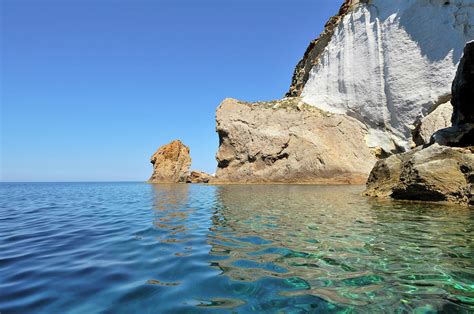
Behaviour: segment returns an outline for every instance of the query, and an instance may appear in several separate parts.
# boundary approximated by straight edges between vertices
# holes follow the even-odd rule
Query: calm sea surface
[[[141,183],[5,183],[0,185],[0,313],[192,313],[196,312],[373,313],[474,313],[474,210],[437,205],[394,203],[371,200],[360,196],[362,186],[305,186],[283,185],[230,186],[182,185],[152,185]]]

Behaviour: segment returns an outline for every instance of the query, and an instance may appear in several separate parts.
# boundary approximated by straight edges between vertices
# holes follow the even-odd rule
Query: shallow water
[[[141,183],[2,183],[0,187],[0,313],[106,313],[247,312],[270,313],[274,312],[417,313],[473,313],[474,307],[474,210],[450,206],[383,202],[361,197],[362,186],[325,186],[263,185],[252,186],[152,185]]]

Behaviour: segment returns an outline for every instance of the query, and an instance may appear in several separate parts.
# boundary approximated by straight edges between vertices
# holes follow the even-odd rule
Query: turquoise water
[[[435,205],[382,202],[360,196],[362,186],[300,186],[288,185],[226,186],[186,185],[150,185],[143,183],[2,183],[0,187],[0,313],[191,313],[198,312],[327,313],[474,313],[474,210]]]

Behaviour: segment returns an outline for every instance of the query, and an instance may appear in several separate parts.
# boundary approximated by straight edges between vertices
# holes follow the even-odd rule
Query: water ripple
[[[360,197],[361,186],[264,186],[147,185],[143,183],[81,183],[0,184],[0,313],[122,313],[229,312],[356,312],[474,312],[474,212],[467,209],[445,206],[375,201]]]

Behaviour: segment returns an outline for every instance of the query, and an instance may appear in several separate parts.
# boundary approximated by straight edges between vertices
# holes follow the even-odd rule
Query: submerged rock
[[[308,105],[295,96],[278,101],[249,103],[243,102],[233,99],[227,99],[222,102],[216,112],[217,131],[219,135],[219,149],[217,153],[218,168],[216,174],[216,182],[260,183],[264,182],[307,183],[344,183],[359,184],[364,183],[376,159],[365,144],[366,126],[350,116],[329,113]]]
[[[471,149],[442,146],[435,144],[424,149],[420,147],[409,152],[391,156],[377,162],[369,177],[365,194],[369,196],[384,197],[390,197],[394,199],[432,201],[446,201],[469,204],[473,204],[474,164],[474,156]]]
[[[155,152],[151,158],[151,162],[153,165],[153,173],[148,182],[153,183],[185,183],[189,173],[189,169],[191,165],[191,158],[189,152],[189,148],[180,141],[179,140],[175,140],[170,143],[161,147]]]
[[[213,179],[213,176],[201,171],[191,171],[190,175],[186,178],[186,183],[209,183],[209,181]]]

